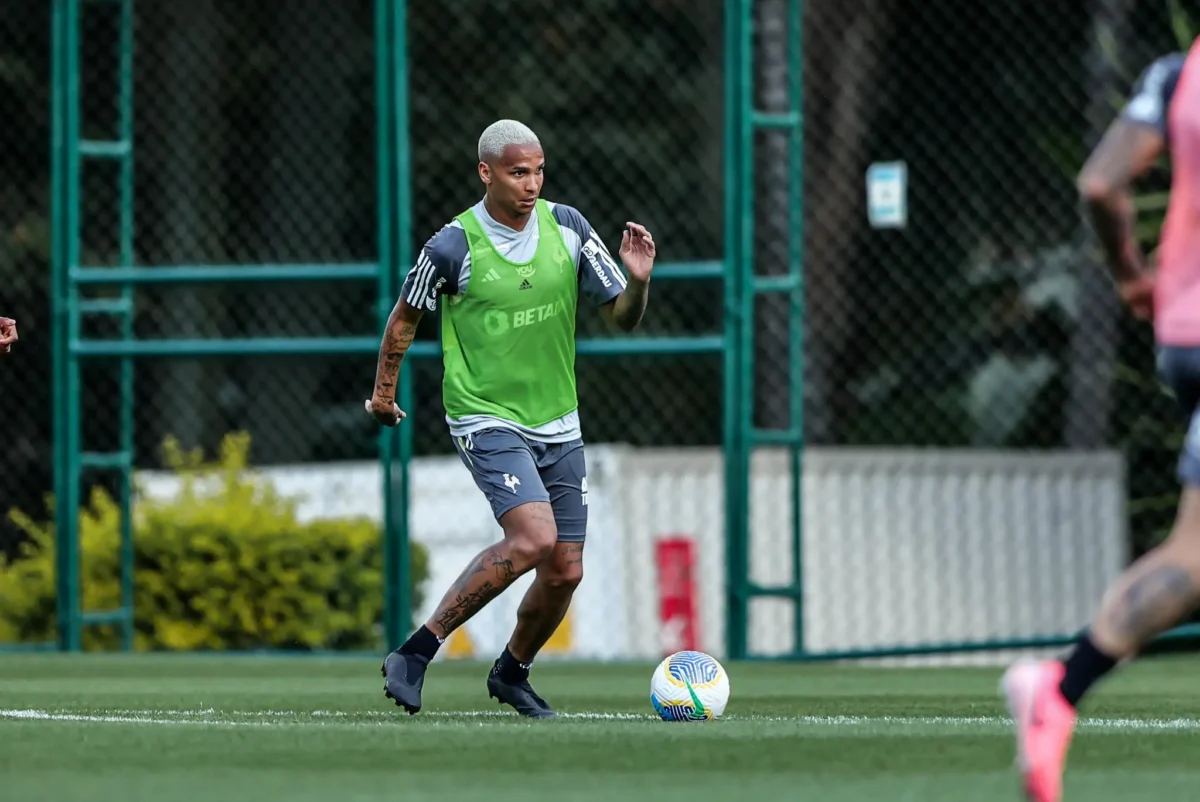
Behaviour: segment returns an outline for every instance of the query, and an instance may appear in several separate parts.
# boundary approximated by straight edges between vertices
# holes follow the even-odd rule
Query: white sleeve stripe
[[[623,291],[626,288],[627,282],[623,272],[620,267],[614,263],[611,263],[611,271],[613,276],[620,286]]]
[[[620,268],[613,264],[612,263],[610,271],[613,277],[620,286],[623,291],[627,285],[627,281]]]
[[[435,267],[424,251],[419,254],[417,262],[413,269],[414,273],[414,279],[410,287],[406,300],[410,305],[415,306],[423,303],[429,295],[436,271]]]
[[[594,242],[598,247],[599,260],[603,265],[609,276],[619,284],[622,290],[628,285],[625,277],[619,267],[612,258],[610,253],[603,242],[593,230],[589,237],[590,241]]]
[[[407,300],[409,304],[416,305],[417,301],[425,298],[425,287],[428,286],[428,280],[426,276],[428,272],[428,260],[423,250],[416,258],[416,263],[413,267],[413,281],[408,288],[408,296],[403,300]]]
[[[610,252],[606,245],[594,230],[590,234],[590,238],[596,242],[601,250],[603,252],[610,262],[612,262],[612,257]]]

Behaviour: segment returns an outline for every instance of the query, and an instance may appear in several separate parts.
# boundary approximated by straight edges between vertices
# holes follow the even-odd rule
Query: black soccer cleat
[[[497,699],[500,704],[507,704],[513,707],[520,715],[532,718],[553,718],[557,715],[553,710],[533,689],[527,679],[514,683],[504,681],[499,674],[499,660],[497,660],[488,676],[487,685],[490,698]]]
[[[385,681],[384,686],[385,696],[395,702],[396,706],[403,707],[410,715],[415,714],[421,709],[421,693],[426,669],[430,660],[417,655],[407,654],[394,651],[385,658],[381,671]]]

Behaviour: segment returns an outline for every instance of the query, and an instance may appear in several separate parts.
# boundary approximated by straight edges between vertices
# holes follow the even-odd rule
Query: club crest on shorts
[[[504,473],[504,484],[515,494],[521,483],[518,477],[507,473]]]

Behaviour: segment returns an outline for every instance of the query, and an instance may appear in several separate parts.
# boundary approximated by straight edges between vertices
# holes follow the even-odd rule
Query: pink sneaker
[[[1065,672],[1065,666],[1059,661],[1024,661],[1013,665],[1004,675],[1002,686],[1016,730],[1016,763],[1022,774],[1023,788],[1027,798],[1035,802],[1059,802],[1062,798],[1062,779],[1068,747],[1072,737],[1077,717],[1074,709],[1061,694],[1059,687]]]

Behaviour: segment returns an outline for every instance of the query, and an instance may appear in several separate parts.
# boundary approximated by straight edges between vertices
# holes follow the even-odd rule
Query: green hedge
[[[301,522],[296,514],[297,499],[283,497],[248,471],[249,436],[237,434],[224,438],[219,459],[210,465],[199,452],[184,453],[170,440],[164,448],[167,464],[181,479],[181,492],[169,501],[141,497],[135,505],[135,648],[142,650],[379,649],[382,645],[382,546],[380,526],[365,517]],[[50,520],[42,523],[17,510],[9,516],[30,538],[12,562],[0,558],[0,643],[54,640],[56,623],[54,573],[53,499],[49,499]],[[103,610],[119,606],[119,505],[109,494],[97,489],[80,515],[82,609]],[[428,574],[427,554],[422,546],[411,545],[412,610],[419,608]],[[119,629],[106,625],[85,629],[84,646],[89,649],[111,648],[119,644]]]

